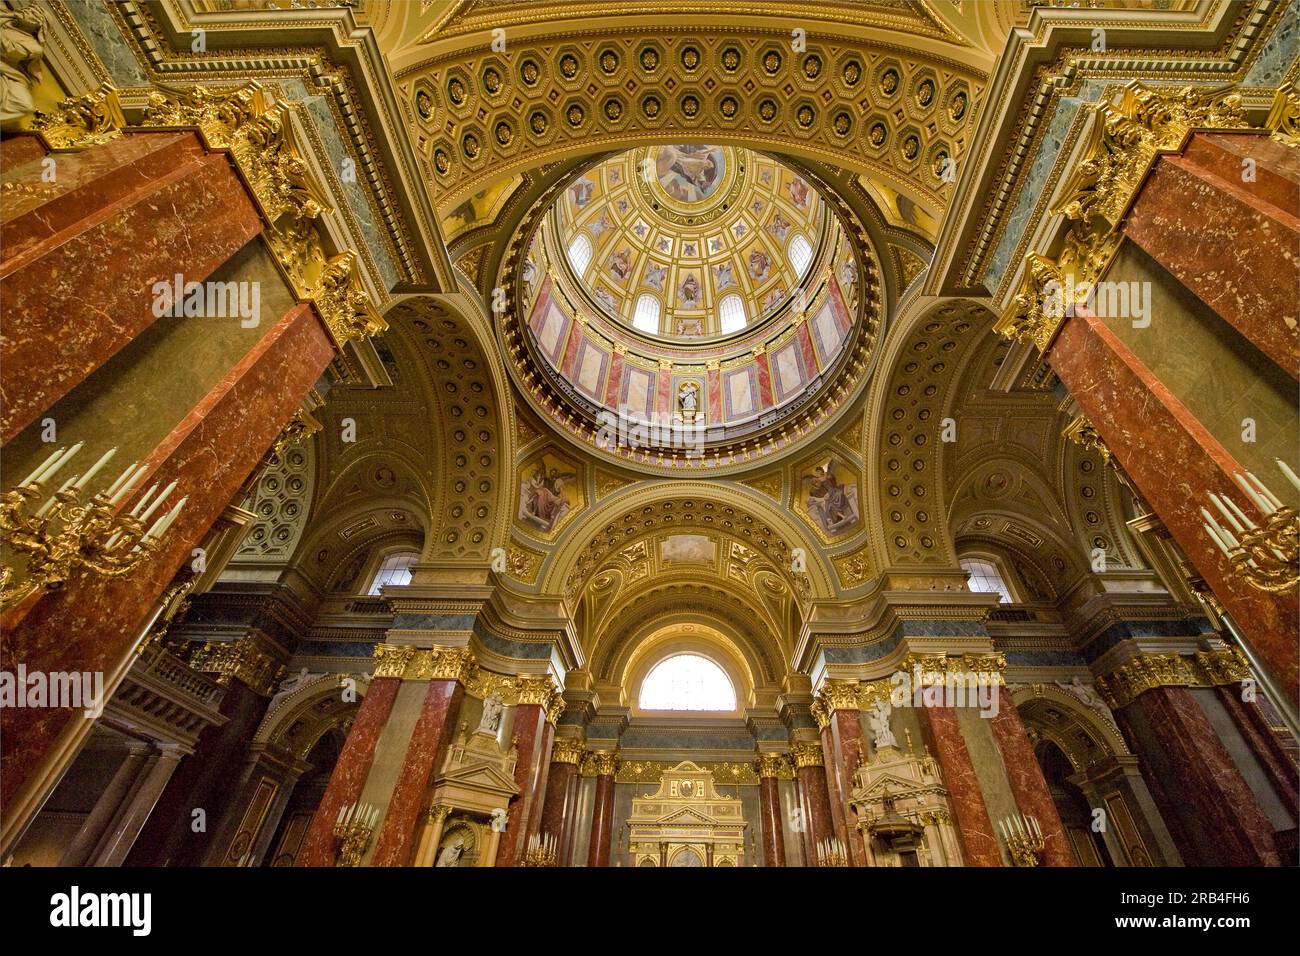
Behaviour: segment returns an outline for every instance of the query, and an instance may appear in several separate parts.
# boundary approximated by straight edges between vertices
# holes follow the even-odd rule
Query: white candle
[[[1256,524],[1236,505],[1234,500],[1225,495],[1224,500],[1247,529],[1255,530]],[[1258,501],[1251,497],[1253,493],[1248,487],[1244,487],[1248,497],[1262,512]]]
[[[151,505],[138,517],[142,523],[148,520],[152,515],[167,498],[176,487],[178,481],[174,480],[153,500]]]
[[[132,462],[121,474],[117,480],[105,491],[105,495],[112,500],[114,495],[126,482],[136,468],[137,462]]]
[[[116,491],[110,498],[110,503],[115,505],[132,493],[140,479],[144,474],[147,469],[145,465],[141,465],[134,470],[130,476]]]
[[[1250,472],[1245,472],[1263,499],[1270,504],[1272,510],[1276,510],[1282,506],[1281,501],[1259,479]]]
[[[159,488],[159,483],[155,482],[145,493],[130,512],[131,517],[137,517],[146,505],[155,492]]]
[[[61,456],[40,475],[37,480],[40,482],[49,481],[83,446],[85,442],[79,442],[66,450]]]
[[[1235,531],[1240,533],[1245,530],[1234,514],[1230,512],[1218,495],[1211,493],[1209,497]]]
[[[92,477],[115,455],[118,448],[114,447],[106,451],[77,482],[74,487],[78,489],[84,488]]]
[[[1208,523],[1202,523],[1208,534],[1218,547],[1222,553],[1226,556],[1228,555],[1228,549],[1225,543],[1219,536],[1212,525]]]
[[[189,498],[186,496],[176,503],[176,504],[167,515],[164,523],[158,533],[160,537],[169,529],[176,519]]]
[[[36,483],[39,476],[56,461],[65,449],[59,448],[52,452],[49,457],[32,471],[20,484],[20,486],[25,486]]]
[[[1300,492],[1300,479],[1287,463],[1279,459],[1274,459],[1279,468],[1295,488]]]
[[[346,808],[345,806],[340,806],[338,816],[336,820],[336,825],[342,825]]]
[[[52,495],[36,513],[36,517],[42,517],[55,505],[57,494],[66,490],[73,484],[78,476],[74,475],[65,481],[63,485],[58,490],[55,495]]]

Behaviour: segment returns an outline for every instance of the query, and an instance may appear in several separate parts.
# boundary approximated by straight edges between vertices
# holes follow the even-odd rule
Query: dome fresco
[[[830,383],[859,332],[861,269],[840,219],[807,177],[775,158],[744,149],[706,145],[661,144],[625,151],[575,174],[539,214],[517,277],[529,354],[566,401],[596,421],[617,420],[697,429],[702,443],[717,444],[773,427]]]

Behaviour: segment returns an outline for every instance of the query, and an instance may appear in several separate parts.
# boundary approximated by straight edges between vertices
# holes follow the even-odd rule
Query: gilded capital
[[[556,696],[558,692],[552,679],[548,674],[539,676],[521,676],[517,678],[518,692],[518,704],[523,705],[536,705],[545,709],[549,707]]]
[[[788,774],[790,759],[786,754],[778,753],[759,753],[755,761],[755,765],[760,778],[775,778]]]
[[[585,751],[585,747],[582,740],[575,738],[557,738],[552,745],[551,758],[552,763],[568,764],[577,766],[581,764]]]
[[[790,756],[796,768],[815,767],[824,766],[824,757],[821,745],[813,742],[800,742],[792,745]]]
[[[859,689],[859,682],[855,680],[848,680],[828,679],[823,684],[819,692],[818,698],[828,715],[832,715],[838,711],[856,711],[860,710]]]
[[[101,145],[121,136],[121,130],[126,124],[117,91],[107,82],[96,91],[62,101],[53,113],[36,115],[29,130],[38,135],[50,149],[57,151],[83,149]]]
[[[619,759],[616,752],[598,750],[587,754],[586,760],[595,776],[612,776],[616,773],[619,763]]]
[[[238,679],[256,693],[265,696],[271,695],[284,667],[252,639],[247,637],[236,641],[208,641],[197,648],[191,655],[190,666],[197,670],[218,675],[218,683],[227,684],[233,679]]]
[[[375,646],[373,657],[375,662],[374,677],[379,678],[401,678],[405,673],[407,666],[414,656],[416,649],[408,645],[394,645],[381,643]]]
[[[1158,687],[1211,687],[1237,683],[1252,677],[1247,660],[1238,648],[1226,647],[1218,650],[1197,652],[1193,657],[1174,654],[1143,654],[1130,658],[1107,674],[1096,678],[1095,685],[1105,702],[1113,709],[1125,707],[1143,693]]]

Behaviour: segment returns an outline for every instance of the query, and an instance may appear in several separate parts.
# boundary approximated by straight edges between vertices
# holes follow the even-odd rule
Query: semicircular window
[[[663,660],[652,669],[642,684],[640,696],[640,708],[646,710],[709,711],[734,711],[736,707],[736,695],[730,679],[718,665],[701,656],[693,654],[678,654]]]

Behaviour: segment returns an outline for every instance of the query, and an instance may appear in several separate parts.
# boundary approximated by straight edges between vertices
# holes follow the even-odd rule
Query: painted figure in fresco
[[[551,531],[562,517],[570,510],[571,506],[563,492],[564,484],[577,476],[572,472],[561,472],[552,466],[548,471],[543,463],[539,463],[532,475],[521,484],[519,508],[519,519],[535,525],[544,531]]]
[[[645,283],[650,286],[658,290],[662,291],[665,278],[667,274],[667,270],[664,266],[652,263],[648,267],[645,276]]]
[[[777,212],[768,226],[768,230],[776,239],[779,243],[783,244],[792,226],[791,222],[787,219],[779,212]]]
[[[724,162],[722,150],[713,146],[691,144],[687,145],[669,145],[660,147],[656,155],[656,172],[661,188],[671,197],[679,201],[688,203],[699,202],[707,198],[715,191],[722,177]]]
[[[608,269],[611,275],[621,281],[626,279],[630,273],[632,264],[629,250],[621,249],[612,254],[608,263]]]
[[[845,486],[834,476],[833,463],[829,460],[826,464],[816,467],[809,478],[811,486],[806,504],[809,513],[827,534],[833,534],[856,523],[859,517],[856,487]]]
[[[594,183],[584,177],[573,184],[571,188],[571,193],[574,204],[579,208],[583,208],[589,201],[594,191]]]
[[[681,308],[694,308],[699,306],[701,290],[699,283],[695,276],[692,274],[687,276],[678,289]]]
[[[771,263],[770,257],[764,250],[756,249],[750,253],[748,260],[748,271],[751,278],[757,282],[765,280],[769,274]]]
[[[796,177],[790,183],[788,188],[793,202],[795,206],[801,209],[807,209],[811,198],[811,191],[807,184],[800,178]]]

